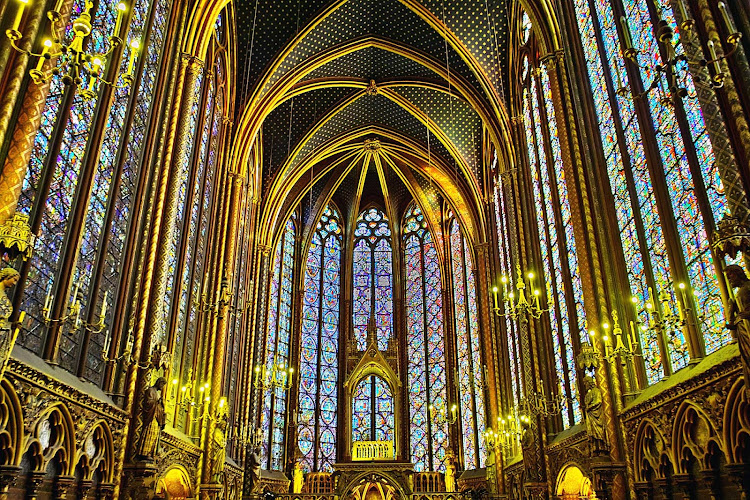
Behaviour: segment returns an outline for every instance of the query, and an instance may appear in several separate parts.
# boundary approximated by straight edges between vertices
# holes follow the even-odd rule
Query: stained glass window
[[[294,252],[295,244],[295,222],[289,218],[281,238],[275,249],[270,288],[265,347],[266,359],[265,363],[267,372],[271,373],[274,367],[289,367],[292,300]],[[284,442],[286,418],[287,393],[283,387],[273,387],[264,394],[260,428],[267,433],[263,442],[263,465],[271,470],[282,470],[284,463]]]
[[[352,442],[363,441],[394,441],[395,418],[393,392],[387,382],[378,376],[372,375],[360,380],[355,389],[352,400]]]
[[[500,261],[500,270],[503,276],[512,276],[511,253],[509,245],[508,208],[505,201],[502,179],[498,176],[495,184],[494,199]],[[523,392],[523,379],[521,369],[521,361],[520,344],[515,325],[510,316],[503,317],[506,332],[513,402],[514,407],[518,408]],[[493,154],[493,172],[497,167],[497,155],[496,150]]]
[[[22,307],[29,314],[28,329],[21,334],[19,343],[39,354],[43,343],[41,306],[47,293],[64,294],[68,292],[53,289],[62,249],[72,244],[64,241],[72,208],[75,204],[84,203],[88,205],[73,281],[82,300],[82,316],[94,311],[98,317],[104,293],[108,292],[110,306],[120,280],[118,270],[138,172],[135,167],[141,159],[142,145],[138,139],[146,133],[153,94],[153,82],[159,69],[166,21],[171,2],[167,0],[138,0],[133,3],[133,21],[129,30],[121,70],[125,69],[129,56],[131,42],[139,39],[145,61],[129,88],[115,89],[111,108],[100,110],[108,115],[91,193],[80,193],[75,200],[76,189],[87,146],[97,99],[85,100],[76,88],[64,86],[60,77],[53,77],[45,104],[18,206],[18,210],[41,220],[40,236],[36,241]],[[102,335],[92,335],[89,354],[81,351],[81,331],[72,331],[63,326],[60,347],[60,366],[75,372],[81,357],[85,357],[81,375],[95,382],[100,382]],[[107,51],[107,26],[113,25],[117,1],[100,1],[93,15],[93,30],[87,45],[97,52]],[[45,199],[36,196],[42,177],[50,174],[43,172],[45,164],[52,168],[50,190]],[[69,117],[63,121],[63,95],[74,91]],[[96,267],[105,268],[96,291],[89,290]],[[51,141],[56,134],[63,134],[59,151],[50,150]],[[76,1],[73,6],[72,18],[80,14],[86,2]],[[126,112],[129,108],[135,109],[129,119]],[[108,326],[112,320],[109,314],[104,320]],[[97,258],[105,261],[95,266]],[[100,151],[95,146],[89,151]],[[142,39],[147,31],[150,37]],[[88,83],[85,75],[83,87]]]
[[[299,431],[298,444],[303,456],[302,467],[306,472],[331,471],[336,458],[337,401],[340,279],[342,236],[340,216],[334,207],[329,205],[324,211],[318,223],[309,249],[305,274],[305,286],[302,317],[299,404]]]
[[[405,254],[407,345],[408,359],[407,376],[409,392],[411,459],[416,471],[436,470],[443,471],[448,433],[447,423],[431,420],[429,408],[433,406],[437,410],[447,410],[445,352],[443,325],[441,273],[436,249],[423,214],[417,205],[413,205],[407,210],[404,220],[404,242]]]
[[[353,269],[353,316],[354,336],[359,350],[365,350],[367,339],[367,327],[370,317],[374,315],[376,327],[378,347],[381,351],[386,349],[392,334],[393,308],[393,281],[391,235],[386,215],[378,208],[371,208],[361,213],[357,221],[354,236]]]
[[[631,290],[636,306],[633,312],[639,331],[647,382],[654,383],[672,371],[684,367],[689,360],[687,340],[679,327],[665,332],[665,343],[660,343],[651,311],[645,307],[650,302],[662,311],[666,304],[676,313],[678,289],[662,229],[665,220],[674,219],[680,244],[671,262],[684,262],[693,292],[688,301],[695,301],[707,352],[711,352],[731,341],[727,331],[721,327],[723,315],[716,276],[706,234],[706,218],[719,220],[726,211],[725,193],[717,172],[716,162],[696,94],[692,76],[683,61],[677,66],[681,84],[688,92],[681,108],[675,108],[661,99],[663,90],[649,92],[646,99],[651,115],[647,121],[638,121],[631,96],[627,93],[614,93],[619,85],[630,86],[623,58],[612,5],[609,0],[575,0],[574,4],[605,156],[607,172],[615,207]],[[654,23],[646,0],[624,0],[622,4],[631,33],[637,35],[634,43],[640,50],[638,76],[645,88],[659,76],[652,68],[661,61],[654,31]],[[644,140],[654,140],[659,152],[659,160],[668,189],[668,199],[660,200],[662,207],[671,205],[671,211],[659,211],[652,183],[653,166],[649,167],[643,145]],[[669,2],[661,1],[652,12],[658,12],[675,30],[679,42],[679,34]],[[707,201],[711,214],[702,213],[697,200],[702,195]],[[690,130],[680,130],[677,113],[683,114]],[[654,129],[645,130],[639,125],[650,121],[654,124]],[[678,43],[674,49],[679,56],[685,49]],[[688,152],[695,152],[697,163],[689,158]],[[701,178],[693,178],[692,171],[701,171]],[[669,89],[663,79],[659,88]]]
[[[563,398],[561,415],[564,427],[580,422],[582,417],[577,389],[574,350],[575,338],[586,334],[583,295],[572,226],[570,208],[557,131],[557,123],[553,108],[550,84],[546,72],[538,71],[528,75],[523,93],[524,101],[524,121],[540,245],[544,282],[551,298],[549,317],[553,340],[555,367],[558,375],[559,393]],[[512,282],[516,279],[514,275],[509,277]]]
[[[210,218],[215,201],[221,130],[224,111],[224,95],[221,86],[223,82],[221,77],[224,61],[222,57],[214,57],[213,66],[208,68],[208,75],[198,101],[193,108],[196,112],[195,125],[198,135],[190,155],[186,159],[185,179],[181,179],[180,192],[184,199],[179,202],[177,218],[169,256],[171,273],[168,283],[167,295],[172,303],[164,311],[170,315],[169,329],[174,335],[176,348],[173,357],[173,373],[181,380],[187,380],[190,372],[197,372],[199,359],[196,352],[202,315],[201,308],[205,308],[208,281],[205,273],[208,263]],[[181,421],[175,423],[175,428],[183,424],[186,415],[178,412]],[[232,354],[227,341],[227,355]],[[180,268],[174,267],[180,262]]]
[[[486,449],[484,439],[485,423],[484,382],[476,295],[476,286],[472,258],[468,244],[463,235],[458,221],[451,213],[450,217],[450,256],[453,286],[453,294],[455,313],[455,325],[458,371],[459,407],[464,460],[464,468],[469,469],[482,468],[486,456]]]

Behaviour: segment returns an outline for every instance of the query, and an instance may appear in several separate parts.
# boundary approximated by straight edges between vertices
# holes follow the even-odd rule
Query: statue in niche
[[[725,268],[724,273],[731,288],[736,289],[734,293],[734,298],[730,300],[727,316],[727,328],[733,331],[738,344],[742,360],[746,392],[750,396],[750,280],[743,269],[737,265],[730,265]]]
[[[445,466],[445,486],[446,492],[456,492],[456,477],[457,463],[455,455],[452,449],[448,448],[446,451]]]
[[[0,371],[1,378],[15,342],[15,332],[11,323],[10,318],[13,312],[13,306],[8,294],[8,289],[14,286],[18,281],[20,277],[18,271],[10,267],[5,267],[0,272]]]
[[[166,418],[163,397],[163,392],[167,382],[164,377],[159,377],[154,384],[145,391],[141,409],[142,433],[138,445],[136,453],[136,458],[140,460],[153,460],[156,454],[160,433],[164,429]]]
[[[301,461],[299,458],[294,461],[292,472],[292,493],[301,493],[304,481],[304,474],[302,468]]]
[[[260,446],[255,446],[250,454],[248,458],[248,467],[249,474],[247,474],[246,479],[248,486],[248,490],[250,494],[254,494],[259,486],[260,484],[261,460],[260,458],[261,450]]]
[[[590,375],[584,376],[584,387],[586,391],[584,399],[584,403],[586,411],[586,425],[590,446],[592,456],[596,456],[606,454],[607,448],[606,432],[603,417],[603,406],[601,390],[597,386],[595,381]]]
[[[226,431],[228,423],[228,417],[225,405],[222,409],[219,410],[218,415],[213,434],[212,451],[212,462],[211,473],[213,482],[222,482],[222,474],[224,470],[226,458]]]

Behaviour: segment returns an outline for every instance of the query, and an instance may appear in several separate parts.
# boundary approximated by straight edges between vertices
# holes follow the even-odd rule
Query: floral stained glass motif
[[[354,336],[359,350],[365,350],[367,341],[367,327],[370,317],[374,315],[377,334],[378,349],[385,350],[392,335],[393,307],[393,281],[391,235],[387,217],[380,209],[370,208],[359,215],[354,235],[353,270],[353,316]]]
[[[456,343],[458,363],[459,408],[463,446],[464,464],[466,469],[482,468],[486,455],[486,449],[484,439],[485,420],[483,368],[481,362],[481,346],[479,342],[478,315],[476,296],[476,287],[471,254],[462,233],[457,219],[451,213],[450,234],[450,256],[453,285],[455,316]]]
[[[294,259],[295,233],[295,224],[293,219],[289,219],[274,254],[273,274],[271,279],[266,336],[266,369],[270,374],[274,367],[287,367],[289,363],[290,349],[291,317],[293,279],[292,275]],[[284,463],[283,451],[286,419],[287,392],[281,386],[266,392],[263,402],[260,425],[267,433],[263,441],[262,464],[272,470],[282,470]]]
[[[380,377],[373,375],[363,379],[357,384],[352,401],[352,442],[363,441],[394,441],[395,419],[393,394],[388,384]]]
[[[430,418],[430,406],[447,411],[445,353],[442,308],[441,276],[437,252],[424,216],[418,206],[414,205],[406,212],[404,223],[406,282],[406,303],[409,401],[410,421],[411,460],[418,472],[431,470],[444,471],[448,431],[446,422],[438,422]]]
[[[336,446],[338,361],[340,274],[342,232],[339,213],[330,204],[323,212],[312,239],[307,259],[302,319],[299,403],[299,433],[298,444],[303,456],[302,467],[305,472],[331,472],[336,459]]]

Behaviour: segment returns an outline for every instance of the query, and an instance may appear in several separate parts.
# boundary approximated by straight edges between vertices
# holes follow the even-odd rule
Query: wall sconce
[[[66,314],[59,318],[52,318],[51,313],[51,308],[55,297],[51,294],[52,286],[50,283],[42,310],[42,316],[46,326],[54,323],[69,324],[73,332],[77,331],[82,328],[95,333],[99,333],[103,331],[105,327],[105,320],[108,302],[108,292],[105,291],[98,321],[94,323],[87,323],[81,319],[82,297],[80,291],[80,283],[78,283],[71,297],[71,301]]]

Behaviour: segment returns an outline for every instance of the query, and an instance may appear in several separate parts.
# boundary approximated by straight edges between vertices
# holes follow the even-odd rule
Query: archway
[[[157,497],[169,500],[185,500],[192,497],[192,491],[187,473],[184,469],[177,467],[173,467],[166,472],[158,482],[156,490]]]
[[[563,500],[596,500],[596,495],[592,487],[591,480],[583,474],[580,468],[574,465],[569,465],[563,469],[558,477],[557,484],[555,490],[556,498]]]

